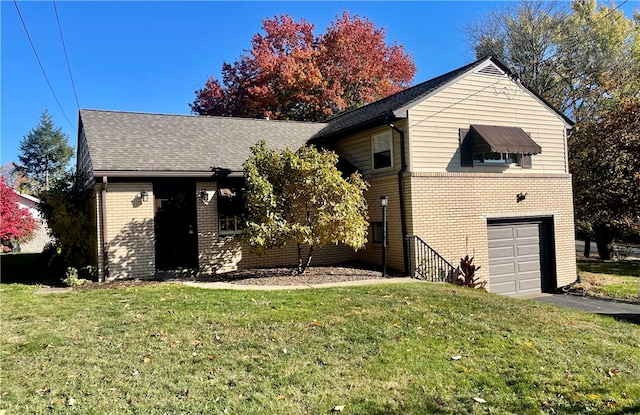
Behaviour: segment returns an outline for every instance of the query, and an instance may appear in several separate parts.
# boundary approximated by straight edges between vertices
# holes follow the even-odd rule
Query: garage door
[[[508,223],[506,224],[489,224],[488,232],[490,288],[491,292],[510,295],[519,295],[537,293],[541,293],[541,270],[540,223]]]

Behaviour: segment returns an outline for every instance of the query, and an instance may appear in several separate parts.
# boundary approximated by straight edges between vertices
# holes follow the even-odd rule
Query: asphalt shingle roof
[[[370,104],[338,115],[326,121],[328,125],[321,131],[313,137],[312,142],[321,142],[337,135],[347,134],[353,131],[367,126],[373,123],[382,123],[387,117],[391,120],[395,119],[394,111],[398,110],[420,100],[457,77],[486,61],[486,58],[472,63],[437,77],[414,86]]]
[[[320,123],[294,122],[224,117],[173,115],[94,110],[82,109],[80,115],[94,171],[169,172],[209,172],[214,166],[241,172],[244,161],[250,156],[250,147],[264,139],[270,148],[279,149],[289,148],[295,150],[306,144],[311,137],[326,126]]]

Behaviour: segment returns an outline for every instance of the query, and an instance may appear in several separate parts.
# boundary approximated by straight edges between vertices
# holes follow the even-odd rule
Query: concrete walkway
[[[552,304],[566,308],[587,312],[611,316],[617,319],[629,321],[640,324],[640,303],[629,303],[603,299],[565,294],[543,294],[530,298],[530,300],[543,303]]]
[[[394,284],[420,282],[425,282],[420,280],[408,277],[400,277],[398,278],[391,278],[338,282],[334,283],[312,284],[288,285],[250,285],[236,284],[225,282],[211,282],[189,281],[182,281],[182,284],[193,287],[208,289],[252,290],[272,291],[279,290],[290,290],[311,289],[337,287],[341,287],[362,286],[380,284]]]

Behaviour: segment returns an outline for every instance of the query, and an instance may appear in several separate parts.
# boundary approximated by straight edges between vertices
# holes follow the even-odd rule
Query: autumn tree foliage
[[[18,204],[18,196],[13,189],[5,183],[4,178],[0,178],[0,241],[3,251],[9,251],[13,249],[17,243],[27,242],[33,235],[37,225],[29,210],[24,208],[20,208]]]
[[[581,123],[578,129],[570,138],[570,167],[573,173],[577,227],[584,232],[595,236],[599,254],[602,259],[610,259],[612,242],[617,237],[627,234],[640,235],[640,157],[640,97],[622,101],[601,112],[598,117]]]
[[[263,33],[254,34],[251,43],[251,49],[232,64],[223,63],[221,81],[210,76],[204,87],[196,91],[196,98],[190,105],[192,112],[202,115],[213,115],[312,121],[324,120],[334,114],[361,106],[397,92],[409,86],[417,69],[411,56],[399,44],[386,45],[386,31],[365,18],[345,12],[327,28],[326,33],[316,36],[314,32],[315,25],[304,20],[297,22],[286,14],[262,21]]]
[[[297,273],[303,273],[310,264],[315,249],[331,244],[344,244],[359,250],[366,243],[368,223],[367,205],[363,192],[369,187],[358,172],[345,179],[337,168],[338,156],[333,152],[304,146],[296,152],[286,149],[280,152],[268,149],[264,140],[252,148],[252,154],[243,166],[247,183],[246,206],[248,211],[245,234],[255,251],[260,254],[268,249],[282,247],[288,244],[296,244],[298,256]],[[307,258],[303,259],[303,246],[308,249]]]

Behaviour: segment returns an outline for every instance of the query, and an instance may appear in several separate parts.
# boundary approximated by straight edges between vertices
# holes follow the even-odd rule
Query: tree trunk
[[[310,265],[310,264],[312,260],[312,256],[314,251],[314,247],[313,245],[309,247],[309,252],[308,254],[306,263],[301,273],[304,273]]]
[[[585,244],[583,254],[585,258],[589,258],[590,256],[591,238],[590,236],[585,236],[584,241]]]
[[[613,247],[613,241],[615,237],[615,233],[608,226],[605,225],[594,228],[595,238],[596,243],[600,259],[605,260],[610,260]]]
[[[298,275],[302,274],[304,270],[303,270],[302,251],[302,247],[300,243],[298,243],[297,246],[298,264],[297,269],[297,273]]]

